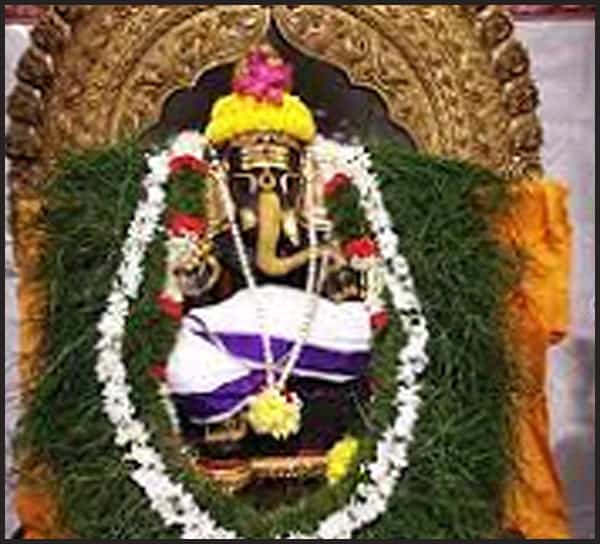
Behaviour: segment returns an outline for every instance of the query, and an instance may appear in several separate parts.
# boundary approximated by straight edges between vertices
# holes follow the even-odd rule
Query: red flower
[[[362,238],[352,240],[346,243],[343,250],[346,257],[350,258],[354,257],[365,258],[371,257],[377,253],[377,246],[373,240],[368,237],[364,237]]]
[[[378,332],[386,328],[389,324],[389,314],[385,311],[381,311],[371,315],[371,326],[374,330]]]
[[[183,308],[182,304],[177,302],[171,298],[162,294],[157,297],[157,303],[163,313],[169,317],[177,321],[181,320],[183,316]]]
[[[351,183],[351,178],[347,175],[343,173],[338,173],[333,176],[333,178],[325,184],[324,189],[324,194],[326,198],[330,198],[334,196],[339,190],[347,186]]]
[[[162,362],[154,365],[149,369],[150,376],[158,381],[163,382],[167,382],[166,363]]]
[[[206,220],[200,217],[192,215],[177,212],[169,216],[168,223],[168,228],[174,235],[178,236],[187,233],[192,233],[201,236],[206,232],[207,224]]]
[[[209,170],[209,166],[207,162],[199,159],[189,154],[182,155],[172,158],[169,163],[169,168],[172,174],[187,170],[193,171],[203,176],[207,175]]]

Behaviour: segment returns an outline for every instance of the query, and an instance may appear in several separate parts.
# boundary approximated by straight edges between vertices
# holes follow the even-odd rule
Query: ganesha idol
[[[376,282],[376,247],[367,239],[354,242],[364,251],[352,252],[337,242],[323,203],[327,183],[309,151],[317,132],[313,116],[301,99],[291,94],[292,70],[266,45],[253,50],[237,67],[233,83],[233,93],[215,102],[205,134],[209,189],[219,213],[198,241],[194,264],[185,266],[175,257],[169,259],[169,274],[163,297],[180,304],[183,311],[178,336],[167,361],[166,379],[184,437],[204,462],[204,469],[215,477],[227,468],[259,466],[259,460],[270,460],[273,475],[302,476],[302,472],[318,473],[323,469],[327,453],[361,419],[361,403],[368,401],[369,389],[365,375],[369,362],[374,324],[364,301]],[[278,472],[276,460],[284,461],[285,470]]]

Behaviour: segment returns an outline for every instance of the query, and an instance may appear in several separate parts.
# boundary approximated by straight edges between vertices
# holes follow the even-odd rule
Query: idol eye
[[[242,173],[238,172],[231,175],[231,182],[239,191],[244,192],[252,192],[256,185],[256,180],[255,176],[251,173]]]
[[[252,175],[250,174],[242,174],[238,173],[231,176],[232,182],[233,180],[236,184],[243,185],[249,184],[251,179],[252,179]]]

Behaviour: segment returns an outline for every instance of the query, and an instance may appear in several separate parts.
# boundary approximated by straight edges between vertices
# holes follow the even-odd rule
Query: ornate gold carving
[[[511,128],[513,135],[512,143],[514,152],[517,153],[521,151],[528,153],[533,153],[540,148],[543,142],[543,137],[541,125],[538,118],[532,114],[515,119]]]
[[[512,20],[508,13],[500,9],[489,9],[480,20],[478,26],[483,40],[487,47],[492,48],[496,47],[506,40],[510,38],[514,29],[514,25]]]
[[[243,170],[250,170],[253,168],[265,168],[274,167],[281,168],[285,170],[289,168],[292,150],[300,150],[300,144],[289,136],[276,133],[249,133],[236,138],[230,142],[230,148],[239,148],[241,161]]]
[[[46,90],[51,84],[53,80],[53,75],[52,58],[42,50],[32,45],[21,59],[17,68],[17,75],[18,79],[31,85],[41,90]]]
[[[62,19],[69,24],[72,24],[81,19],[85,16],[93,11],[94,7],[93,5],[57,5],[53,7],[56,12]]]
[[[538,172],[540,165],[539,155],[516,145],[517,134],[509,130],[515,118],[524,116],[527,120],[537,105],[530,81],[519,83],[528,74],[529,62],[525,49],[512,38],[513,25],[510,16],[499,6],[477,6],[473,7],[405,5],[368,6],[352,5],[338,7],[322,5],[274,6],[272,17],[287,41],[305,53],[343,69],[354,83],[373,89],[384,99],[392,120],[405,128],[421,148],[430,152],[466,159],[516,177]],[[525,120],[516,125],[526,131],[532,130]]]
[[[470,14],[477,15],[481,12],[488,8],[490,6],[483,4],[474,4],[470,5],[467,5],[463,7],[464,11]]]
[[[42,142],[34,127],[28,124],[15,121],[11,122],[11,129],[7,139],[6,150],[9,155],[13,157],[32,159],[38,156],[42,150]]]
[[[199,474],[212,481],[225,493],[229,495],[233,495],[251,484],[254,478],[252,468],[249,461],[236,461],[220,464],[216,464],[213,462],[204,462],[200,460],[196,463],[195,467]]]
[[[528,53],[521,43],[513,40],[509,40],[501,45],[495,52],[494,59],[494,67],[498,78],[501,82],[505,83],[516,77],[522,76],[528,72],[530,64]]]
[[[324,476],[327,466],[327,456],[323,454],[315,454],[313,455],[301,455],[290,457],[271,457],[255,458],[251,460],[251,465],[255,479],[304,479]]]
[[[155,35],[144,50],[140,50],[138,59],[124,73],[126,77],[117,94],[114,108],[110,114],[109,134],[114,137],[121,133],[139,129],[149,122],[158,119],[165,99],[176,89],[191,86],[203,73],[212,68],[239,60],[250,45],[260,40],[266,32],[269,20],[267,11],[251,6],[216,6],[210,10],[205,7],[186,7],[166,15],[163,22],[151,30]]]
[[[529,119],[537,104],[531,81],[527,79],[529,64],[526,50],[512,38],[513,25],[510,17],[500,6],[348,5],[338,7],[325,5],[233,6],[104,5],[100,6],[57,6],[47,11],[33,31],[34,45],[24,56],[18,70],[19,79],[44,93],[43,108],[14,106],[15,119],[32,125],[45,145],[35,159],[47,168],[58,154],[67,147],[84,147],[103,143],[157,121],[164,99],[177,88],[188,86],[210,68],[238,60],[249,46],[262,40],[272,18],[289,43],[309,54],[344,69],[355,82],[377,91],[386,103],[391,118],[409,132],[422,150],[461,157],[517,176],[539,169],[538,155],[511,156],[522,137],[508,131],[515,117]],[[18,128],[10,154],[22,155],[23,127]],[[515,125],[530,133],[533,128],[522,120]]]
[[[54,12],[50,12],[46,17],[41,18],[39,22],[34,28],[31,33],[31,38],[34,44],[44,51],[56,53],[60,51],[69,38],[70,30],[66,22]]]
[[[12,120],[22,121],[34,126],[38,126],[43,121],[43,103],[38,92],[33,88],[25,83],[19,82],[16,86],[8,101],[7,111]]]
[[[515,117],[529,113],[535,110],[539,102],[539,93],[537,88],[529,76],[527,75],[513,80],[506,85],[505,92],[506,107],[509,114]]]

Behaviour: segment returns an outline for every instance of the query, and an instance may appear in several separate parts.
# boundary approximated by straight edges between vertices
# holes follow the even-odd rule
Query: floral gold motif
[[[497,46],[506,40],[509,39],[514,29],[514,25],[509,15],[502,10],[498,10],[490,11],[487,17],[483,18],[479,24],[481,34],[484,41],[488,47],[493,48]]]
[[[18,78],[43,94],[43,108],[14,108],[15,118],[29,123],[44,144],[33,159],[42,164],[45,175],[53,160],[62,150],[101,144],[156,122],[165,99],[176,89],[192,85],[201,74],[214,67],[238,60],[249,46],[264,37],[272,21],[292,45],[307,54],[342,68],[356,82],[375,90],[386,103],[391,119],[406,129],[423,150],[464,158],[518,176],[540,171],[539,153],[513,156],[524,137],[507,131],[516,116],[524,118],[516,125],[531,133],[527,122],[538,103],[533,97],[527,50],[512,38],[513,24],[509,14],[500,6],[352,5],[338,7],[325,5],[261,6],[184,5],[179,6],[60,6],[48,9],[33,31],[33,44],[19,64]],[[11,158],[31,153],[31,145],[16,136],[9,152]],[[32,94],[19,85],[14,94],[29,100]],[[13,129],[23,135],[26,131],[18,127]]]

